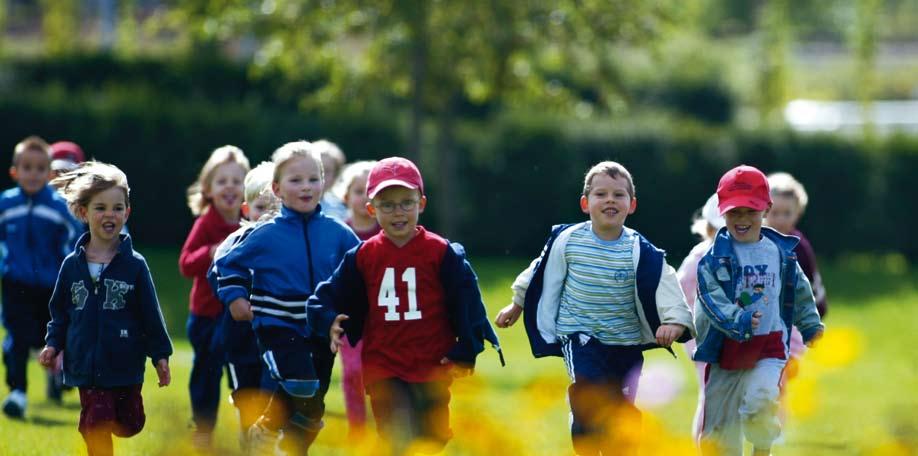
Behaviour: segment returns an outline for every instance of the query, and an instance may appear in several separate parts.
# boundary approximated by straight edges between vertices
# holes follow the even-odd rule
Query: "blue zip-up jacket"
[[[330,277],[348,250],[358,245],[359,239],[346,225],[323,214],[320,204],[312,214],[301,214],[282,205],[281,213],[272,219],[258,224],[250,231],[246,232],[226,254],[215,260],[218,286],[217,295],[225,306],[240,298],[250,299],[254,316],[252,325],[257,334],[262,328],[283,327],[292,329],[305,338],[311,336],[307,322],[306,301],[320,282]]]
[[[687,328],[677,341],[684,343],[691,339],[694,331],[690,313],[672,267],[665,263],[665,252],[652,244],[638,232],[631,230],[636,242],[633,252],[636,259],[635,272],[635,310],[641,323],[642,340],[638,348],[644,350],[661,347],[655,341],[655,334],[661,324],[678,324]],[[524,292],[524,324],[534,357],[562,356],[561,343],[555,330],[561,291],[567,270],[549,270],[550,258],[563,258],[564,246],[555,246],[556,242],[565,243],[571,232],[581,227],[583,223],[558,225],[554,227],[539,258],[527,270],[523,272],[514,284],[514,293]],[[542,296],[546,289],[553,296]],[[671,354],[675,355],[671,348],[665,347]]]
[[[51,186],[47,185],[34,195],[26,195],[19,186],[4,191],[0,197],[0,241],[4,246],[5,253],[2,266],[2,275],[4,280],[11,280],[33,286],[38,286],[50,289],[54,286],[62,261],[72,251],[76,237],[84,232],[83,225],[69,213],[66,202]]]
[[[457,339],[456,345],[445,355],[450,360],[474,366],[477,355],[484,350],[484,341],[489,341],[498,353],[501,365],[505,364],[497,336],[490,324],[478,285],[477,276],[466,258],[463,246],[458,243],[450,243],[441,264],[440,279],[444,289],[445,303],[452,328]],[[363,276],[357,266],[357,253],[362,244],[347,252],[341,263],[330,278],[320,284],[315,294],[308,299],[309,323],[315,333],[327,339],[333,322],[338,314],[346,314],[350,318],[343,323],[349,343],[354,347],[362,338],[367,312],[370,305]]]
[[[719,362],[725,336],[741,342],[751,339],[753,335],[751,324],[753,310],[745,310],[735,303],[735,291],[742,276],[742,268],[732,266],[739,264],[733,248],[733,241],[727,228],[720,228],[710,249],[698,264],[698,294],[695,305],[695,323],[698,333],[696,350],[692,359],[702,362],[715,363]],[[768,227],[762,227],[761,234],[776,244],[780,253],[781,273],[780,317],[785,326],[785,350],[789,349],[791,326],[796,324],[806,343],[824,328],[817,312],[811,286],[798,263],[794,249],[799,241],[797,237],[784,235]]]
[[[133,250],[129,235],[121,235],[121,243],[117,253],[95,283],[89,273],[85,252],[90,236],[87,232],[78,240],[77,249],[64,260],[49,306],[51,316],[46,337],[46,344],[64,352],[64,383],[70,386],[79,387],[89,386],[107,388],[142,384],[144,377],[144,360],[148,356],[154,364],[161,359],[167,359],[173,352],[148,265],[143,256]]]

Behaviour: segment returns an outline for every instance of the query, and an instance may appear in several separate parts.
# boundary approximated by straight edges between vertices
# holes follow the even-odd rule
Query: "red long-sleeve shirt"
[[[183,276],[194,279],[190,295],[190,313],[195,316],[216,317],[222,312],[222,305],[216,297],[205,276],[212,264],[211,249],[219,244],[230,234],[239,228],[239,223],[232,224],[225,221],[218,211],[209,206],[195,222],[182,248],[179,260],[179,270]]]

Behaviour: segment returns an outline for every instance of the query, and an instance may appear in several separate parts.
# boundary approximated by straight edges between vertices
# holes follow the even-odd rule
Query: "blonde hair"
[[[271,162],[265,162],[261,163],[247,173],[244,179],[244,198],[246,202],[250,204],[263,195],[268,194],[273,195],[271,187],[275,165]]]
[[[715,192],[708,199],[703,207],[698,209],[693,216],[693,221],[690,227],[691,232],[697,235],[704,240],[709,240],[713,238],[713,233],[715,233],[721,228],[725,226],[725,219],[719,214],[718,207],[719,198]]]
[[[297,158],[309,158],[313,160],[318,168],[321,181],[324,188],[324,169],[321,158],[321,154],[314,144],[304,140],[286,143],[277,149],[272,155],[271,160],[275,166],[272,181],[275,183],[279,182],[284,168],[289,162]]]
[[[349,164],[343,171],[332,190],[332,191],[338,198],[343,200],[349,191],[354,180],[363,175],[368,175],[377,162],[378,161],[372,160],[360,161]]]
[[[83,207],[87,207],[94,196],[112,188],[118,188],[124,191],[126,206],[130,206],[129,196],[130,190],[126,175],[120,169],[113,165],[96,161],[87,161],[79,165],[73,170],[61,175],[50,182],[67,202],[69,211],[77,218],[82,218],[79,209]]]
[[[48,159],[49,164],[50,166],[52,151],[50,146],[43,138],[33,135],[25,138],[15,146],[12,162],[12,166],[16,166],[21,155],[28,151],[37,151],[45,153]]]
[[[197,216],[201,214],[211,203],[210,199],[204,195],[210,192],[211,188],[211,181],[216,170],[219,166],[228,163],[235,163],[240,165],[243,169],[244,173],[248,172],[250,168],[249,162],[242,150],[235,146],[229,145],[225,145],[214,150],[203,166],[196,181],[187,189],[187,203],[193,215]]]
[[[801,215],[805,210],[808,203],[808,195],[803,185],[790,174],[785,172],[777,172],[767,176],[771,196],[779,196],[792,198],[798,203]]]
[[[623,177],[627,182],[628,190],[631,199],[635,199],[635,188],[631,174],[623,165],[613,161],[603,161],[595,165],[586,173],[584,181],[583,191],[582,195],[587,197],[592,189],[592,182],[595,176],[601,174],[605,174],[613,178]]]
[[[321,139],[311,143],[321,155],[321,157],[330,157],[335,165],[335,175],[339,176],[346,162],[346,158],[343,152],[338,145],[325,139]]]

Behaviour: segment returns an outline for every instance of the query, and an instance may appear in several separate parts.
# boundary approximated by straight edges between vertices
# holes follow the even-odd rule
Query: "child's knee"
[[[762,413],[773,413],[777,405],[777,399],[779,392],[778,384],[774,385],[759,385],[746,392],[740,411],[743,419],[748,419]]]
[[[140,417],[134,417],[126,420],[120,419],[113,428],[112,433],[117,436],[122,438],[131,437],[138,434],[145,426],[145,416],[141,415]]]

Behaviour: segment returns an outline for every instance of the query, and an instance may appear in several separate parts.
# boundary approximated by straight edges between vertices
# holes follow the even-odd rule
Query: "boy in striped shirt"
[[[631,454],[637,448],[630,427],[640,424],[640,414],[633,405],[638,378],[643,364],[643,350],[661,347],[669,348],[674,341],[687,342],[693,332],[692,317],[672,267],[664,262],[664,254],[637,232],[624,226],[625,218],[636,210],[634,185],[630,173],[620,164],[606,160],[592,167],[586,175],[580,203],[581,210],[590,216],[591,221],[555,227],[542,253],[515,281],[513,302],[499,313],[495,324],[505,328],[516,322],[525,307],[524,321],[534,356],[563,356],[572,382],[568,390],[571,413],[572,440],[577,454]]]

